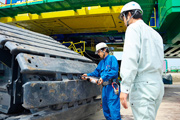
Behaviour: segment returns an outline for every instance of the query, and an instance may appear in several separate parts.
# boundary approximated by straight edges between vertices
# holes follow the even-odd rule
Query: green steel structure
[[[161,34],[163,38],[164,42],[165,45],[166,43],[165,50],[165,57],[180,57],[180,23],[180,0],[158,0],[158,4],[159,22],[159,31]]]

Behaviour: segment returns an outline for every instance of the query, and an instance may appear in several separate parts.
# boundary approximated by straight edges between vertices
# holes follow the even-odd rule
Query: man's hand
[[[120,101],[124,108],[127,109],[128,107],[127,102],[127,98],[128,94],[126,93],[121,92],[120,95]]]
[[[103,79],[101,78],[100,78],[97,85],[101,85],[103,83]]]
[[[83,74],[81,78],[81,79],[86,80],[87,80],[87,74]]]

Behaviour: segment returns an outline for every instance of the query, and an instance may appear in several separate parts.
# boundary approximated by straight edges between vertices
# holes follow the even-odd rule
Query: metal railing
[[[151,23],[149,21],[149,26],[153,27],[157,27],[156,22],[157,17],[156,12],[156,8],[154,8],[154,17],[149,18],[152,19],[154,19],[154,24],[155,22],[154,26],[151,26]]]
[[[15,3],[11,3],[14,1],[11,0],[9,4],[5,4],[1,2],[0,3],[1,3],[0,6],[1,7],[9,6],[16,5],[24,4],[36,2],[43,1],[45,0],[30,0],[18,1]]]
[[[62,44],[67,44],[67,43],[71,44],[67,47],[70,49],[72,49],[76,52],[79,53],[83,56],[84,56],[85,48],[85,41],[82,41],[75,43],[71,41],[69,42],[62,42]],[[78,48],[75,46],[79,44],[84,44],[80,47],[82,48]]]

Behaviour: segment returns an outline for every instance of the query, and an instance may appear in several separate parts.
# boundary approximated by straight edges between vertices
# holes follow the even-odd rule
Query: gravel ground
[[[171,74],[173,78],[173,84],[171,85],[165,85],[165,93],[164,97],[157,114],[156,120],[180,120],[180,73],[171,73]],[[130,106],[128,109],[121,108],[121,112],[122,118],[124,120],[134,120],[131,110]],[[92,115],[85,119],[83,120],[105,120],[104,115],[103,117],[103,112],[101,109],[100,111],[93,115]]]

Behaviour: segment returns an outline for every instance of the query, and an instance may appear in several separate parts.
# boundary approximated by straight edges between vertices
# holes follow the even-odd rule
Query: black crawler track
[[[14,119],[39,119],[39,120],[47,118],[48,119],[59,120],[70,119],[80,119],[96,112],[100,108],[100,104],[101,100],[97,98],[101,93],[101,87],[83,80],[78,77],[84,73],[92,72],[96,68],[96,64],[92,63],[91,60],[72,51],[50,37],[37,33],[27,30],[22,29],[12,26],[6,24],[0,23],[0,113],[0,119],[5,119],[9,120]]]

